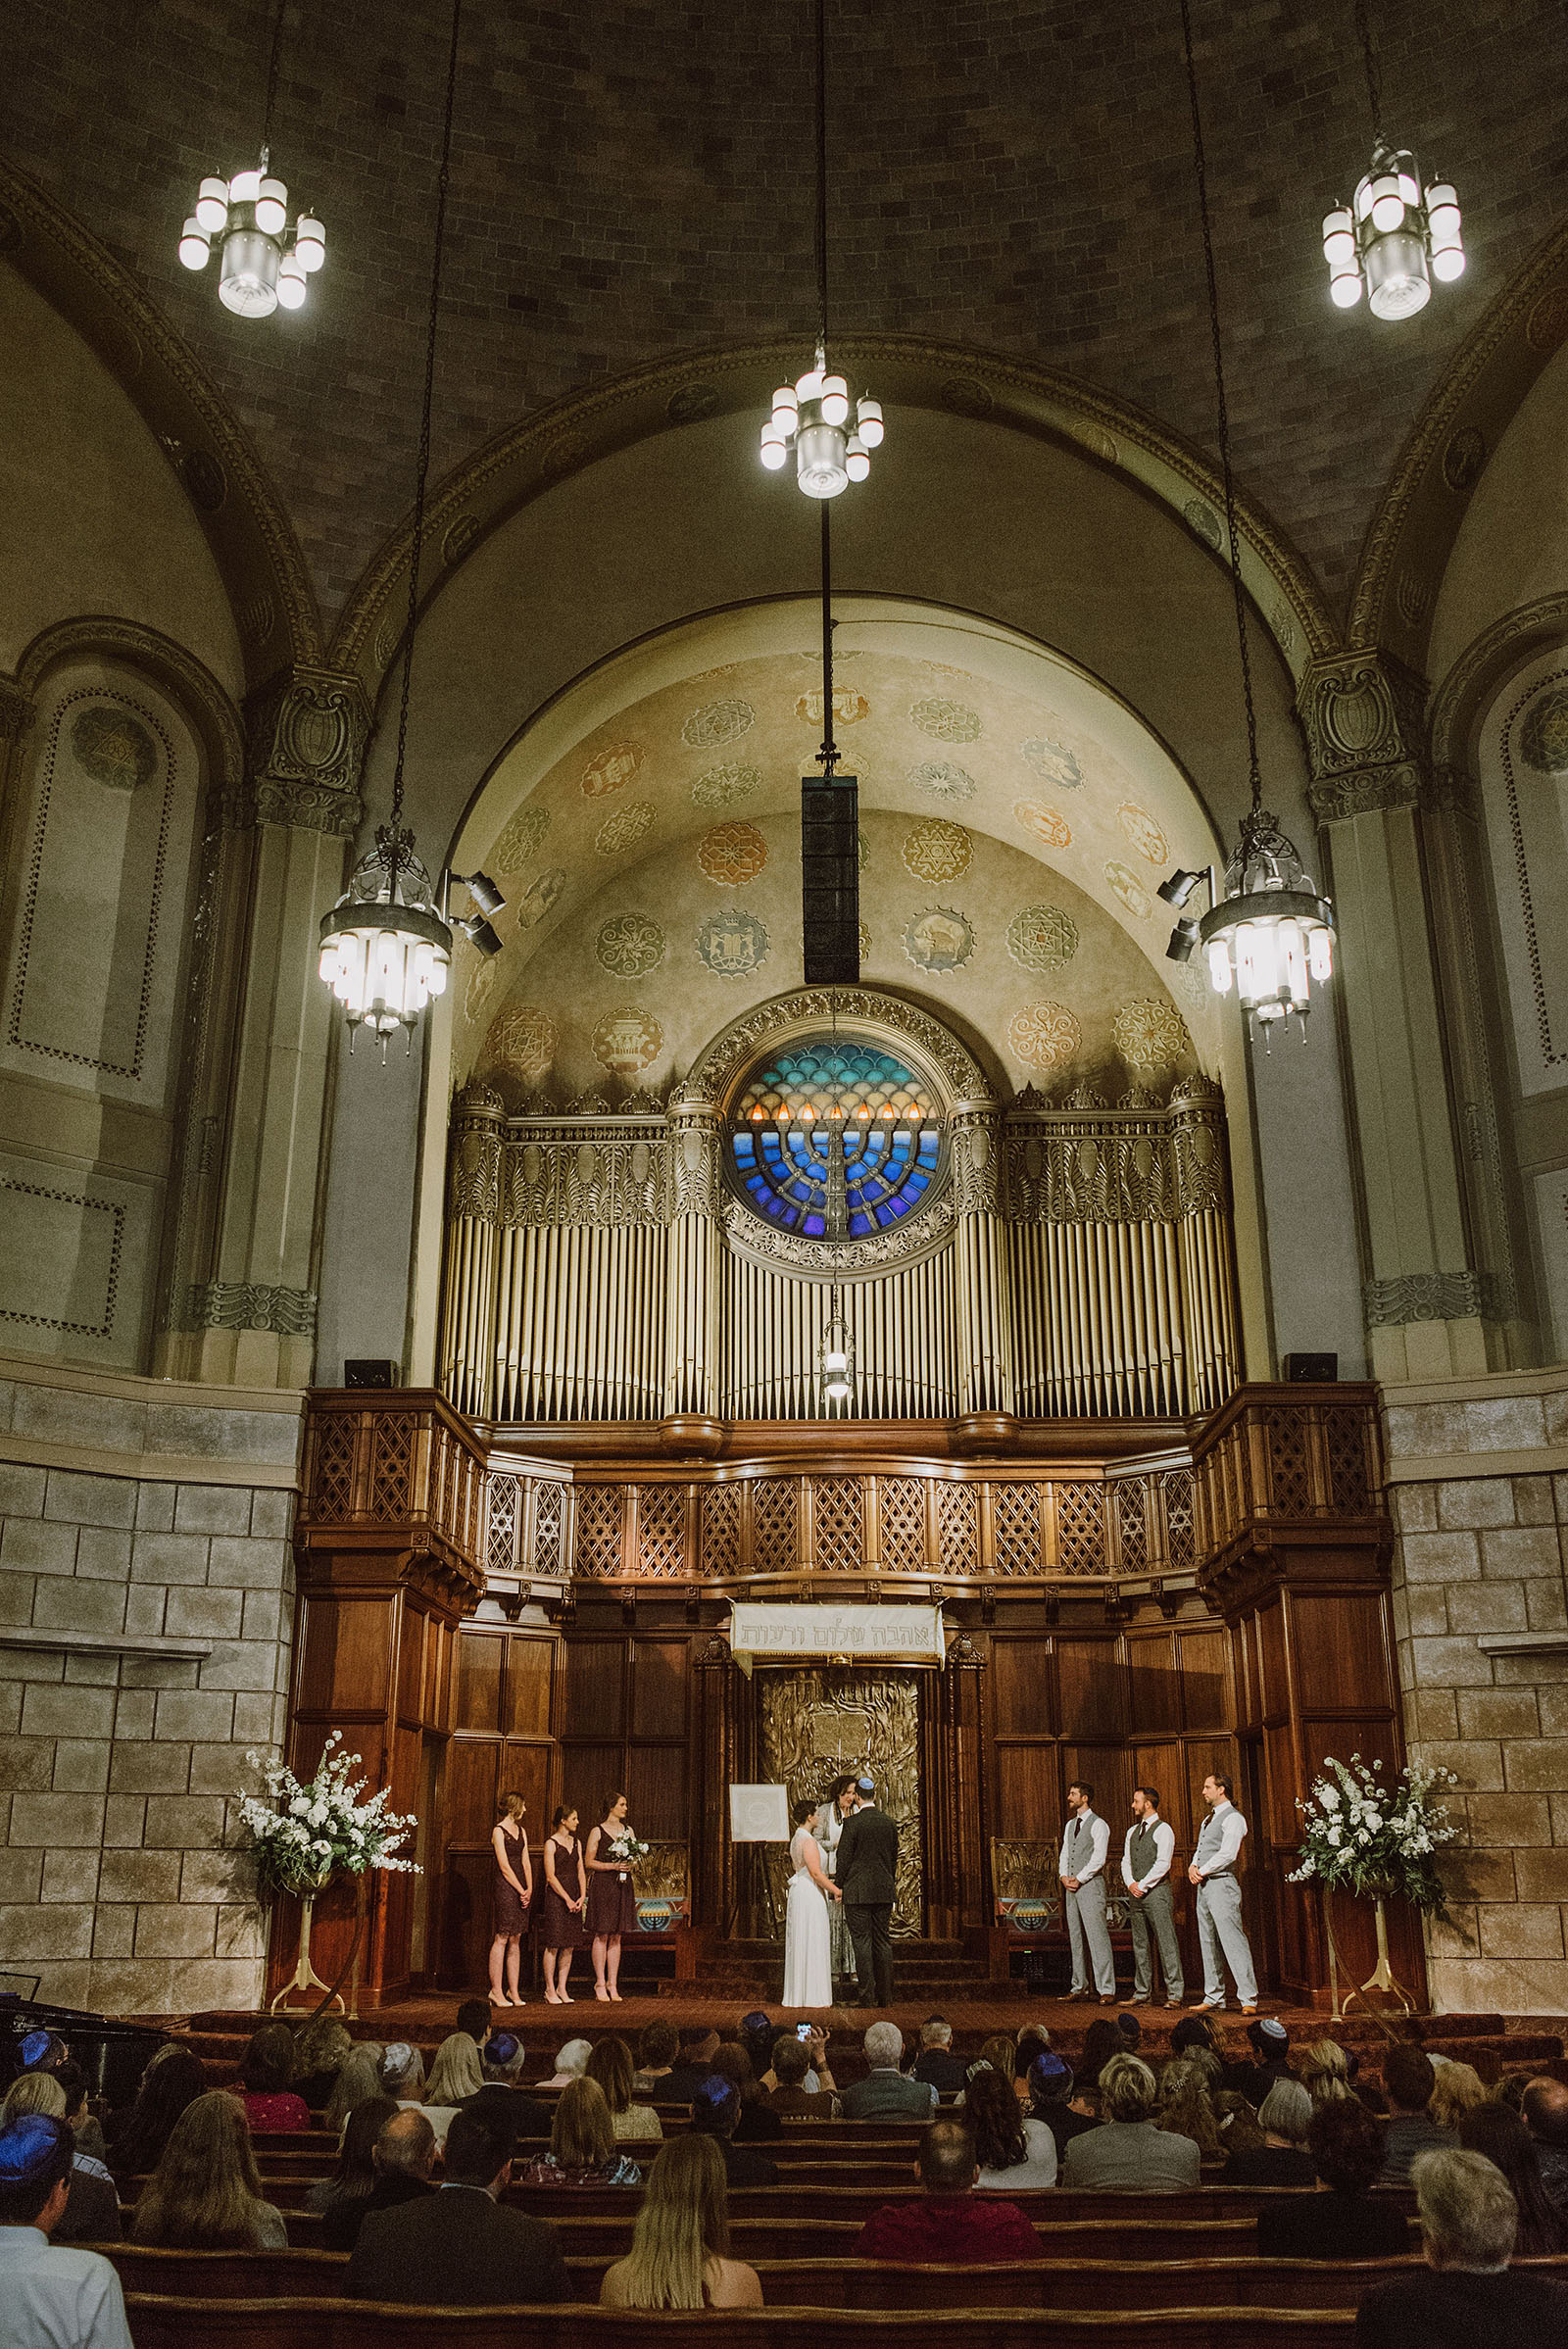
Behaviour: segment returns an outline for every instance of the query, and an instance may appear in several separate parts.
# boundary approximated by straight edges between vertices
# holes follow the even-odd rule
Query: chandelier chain
[[[1362,54],[1372,125],[1374,150],[1382,145],[1381,78],[1372,32],[1368,0],[1355,0],[1355,21]]]
[[[1221,459],[1228,552],[1233,588],[1247,731],[1251,810],[1259,810],[1262,798],[1245,592],[1240,565],[1239,539],[1214,252],[1206,177],[1206,165],[1193,38],[1190,0],[1181,0],[1184,51],[1193,128],[1194,163],[1202,236],[1215,384],[1219,451]]]
[[[438,175],[420,427],[418,440],[406,628],[395,760],[390,808],[391,858],[390,883],[395,890],[402,809],[413,653],[416,623],[430,454],[436,349],[458,66],[462,0],[453,0],[441,156]]]
[[[819,346],[825,355],[828,334],[827,67],[826,0],[815,0],[815,111],[816,166],[815,257]]]
[[[285,6],[285,0],[276,0],[271,25],[263,125],[262,148],[264,156],[270,154],[279,75],[281,38]]]

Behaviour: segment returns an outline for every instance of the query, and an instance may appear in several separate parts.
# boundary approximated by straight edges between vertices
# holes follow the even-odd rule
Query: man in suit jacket
[[[837,1881],[855,1950],[859,1992],[858,2005],[886,2008],[893,2001],[891,1921],[896,1892],[899,1833],[897,1822],[874,1805],[874,1783],[867,1777],[856,1782],[859,1805],[846,1822],[838,1847]]]
[[[841,2093],[840,2113],[847,2120],[932,2120],[937,2106],[938,2090],[928,2082],[904,2076],[899,2067],[904,2042],[898,2027],[889,2021],[878,2021],[866,2031],[863,2043],[869,2069],[866,2077]]]
[[[515,2303],[560,2304],[572,2300],[572,2288],[554,2228],[515,2211],[498,2208],[496,2199],[511,2178],[511,2149],[504,2133],[475,2113],[459,2110],[452,2120],[446,2140],[444,2185],[429,2198],[367,2216],[347,2269],[347,2296],[416,2306],[478,2306]]]
[[[939,2016],[933,2016],[920,2029],[920,2052],[908,2071],[911,2078],[934,2086],[942,2098],[956,2097],[964,2087],[967,2077],[967,2066],[963,2059],[955,2055],[952,2048],[953,2027]]]
[[[1157,2129],[1152,2122],[1158,2094],[1153,2073],[1141,2058],[1125,2054],[1111,2057],[1101,2071],[1099,2083],[1103,2119],[1101,2126],[1071,2139],[1058,2178],[1061,2185],[1170,2193],[1200,2184],[1200,2150],[1195,2140]]]

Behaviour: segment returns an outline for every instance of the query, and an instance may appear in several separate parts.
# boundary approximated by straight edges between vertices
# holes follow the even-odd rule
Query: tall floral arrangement
[[[350,1779],[363,1757],[341,1752],[341,1732],[331,1733],[314,1779],[302,1785],[286,1766],[247,1753],[247,1762],[261,1773],[267,1794],[241,1793],[237,1799],[245,1845],[255,1857],[259,1888],[264,1896],[279,1891],[294,1894],[318,1890],[340,1872],[360,1876],[369,1869],[419,1873],[413,1859],[395,1855],[418,1823],[414,1815],[398,1815],[387,1808],[390,1789],[383,1788],[362,1801],[367,1779]]]
[[[1296,1804],[1302,1817],[1300,1862],[1288,1881],[1320,1883],[1327,1889],[1397,1895],[1418,1909],[1446,1917],[1446,1897],[1435,1860],[1439,1848],[1458,1835],[1445,1803],[1434,1798],[1433,1789],[1442,1783],[1458,1784],[1452,1771],[1415,1761],[1405,1767],[1391,1786],[1380,1783],[1381,1759],[1368,1766],[1353,1752],[1348,1763],[1329,1756],[1309,1793]]]

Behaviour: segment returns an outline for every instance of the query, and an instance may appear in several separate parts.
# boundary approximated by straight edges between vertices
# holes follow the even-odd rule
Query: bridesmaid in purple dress
[[[526,1812],[523,1798],[515,1792],[506,1792],[498,1799],[497,1820],[491,1837],[496,1869],[492,1899],[492,1940],[489,1962],[489,2003],[493,2009],[520,2006],[520,1938],[526,1928],[532,1882],[526,1835],[521,1824]]]
[[[621,1791],[607,1797],[602,1824],[591,1831],[585,1850],[589,1882],[587,1920],[591,1933],[597,1999],[619,2002],[618,1976],[623,1934],[637,1932],[637,1907],[629,1870],[613,1860],[596,1855],[626,1832],[627,1796]]]
[[[571,2003],[567,1982],[573,1955],[588,1939],[582,1914],[585,1904],[582,1857],[577,1838],[578,1814],[575,1808],[564,1806],[555,1811],[551,1834],[542,1850],[546,1883],[541,1901],[541,1935],[544,1945],[545,1998],[549,2003]]]

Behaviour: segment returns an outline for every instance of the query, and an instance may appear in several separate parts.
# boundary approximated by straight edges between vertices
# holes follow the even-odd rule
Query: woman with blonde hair
[[[339,2071],[353,2048],[352,2034],[338,2018],[313,2014],[294,2034],[289,2085],[303,2098],[313,2115],[319,2116],[331,2097]]]
[[[1455,2131],[1464,2117],[1489,2101],[1488,2091],[1477,2071],[1471,2064],[1450,2059],[1435,2066],[1436,2081],[1428,2109],[1428,2117],[1436,2126]]]
[[[600,2085],[611,2114],[615,2142],[662,2142],[663,2133],[659,2116],[651,2105],[633,2102],[634,2068],[628,2044],[615,2034],[598,2041],[589,2057],[585,2077]]]
[[[558,2097],[548,2153],[514,2174],[514,2181],[531,2186],[639,2186],[644,2177],[640,2168],[617,2150],[610,2108],[598,2082],[585,2077],[570,2083]]]
[[[1354,2100],[1354,2091],[1349,2081],[1348,2058],[1345,2049],[1333,2040],[1325,2038],[1307,2044],[1298,2051],[1297,2059],[1298,2076],[1311,2097],[1314,2110],[1331,2103]]]
[[[64,2215],[50,2233],[52,2241],[61,2244],[119,2240],[122,2233],[118,2191],[104,2163],[82,2150],[78,2142],[74,2152]],[[74,2129],[66,2085],[55,2073],[31,2070],[13,2080],[0,2107],[0,2128],[25,2113],[63,2121]]]
[[[179,2117],[157,2170],[144,2185],[133,2214],[132,2238],[137,2243],[183,2249],[285,2249],[288,2241],[282,2214],[264,2199],[246,2117],[237,2097],[226,2090],[202,2093]]]
[[[1190,2139],[1198,2145],[1201,2159],[1219,2159],[1223,2146],[1208,2079],[1203,2068],[1187,2057],[1169,2059],[1160,2075],[1155,2127],[1163,2132]]]
[[[350,2114],[363,2102],[385,2094],[379,2072],[379,2063],[382,2052],[380,2042],[356,2042],[341,2065],[323,2116],[323,2127],[338,2132]]]
[[[437,2107],[454,2108],[480,2091],[484,2083],[479,2050],[466,2031],[450,2034],[438,2047],[429,2072],[421,2101],[425,2108]]]
[[[755,2268],[730,2258],[726,2183],[721,2156],[713,2138],[702,2132],[686,2132],[664,2144],[652,2168],[636,2219],[632,2251],[606,2271],[599,2303],[607,2307],[645,2310],[725,2309],[762,2306],[762,2290]]]
[[[532,1879],[526,1833],[521,1825],[527,1808],[521,1794],[508,1790],[499,1796],[491,1838],[496,1871],[492,1888],[492,1939],[489,1958],[489,2003],[492,2009],[516,2007],[523,2003],[519,1983],[521,1936],[526,1930],[532,1894]]]

